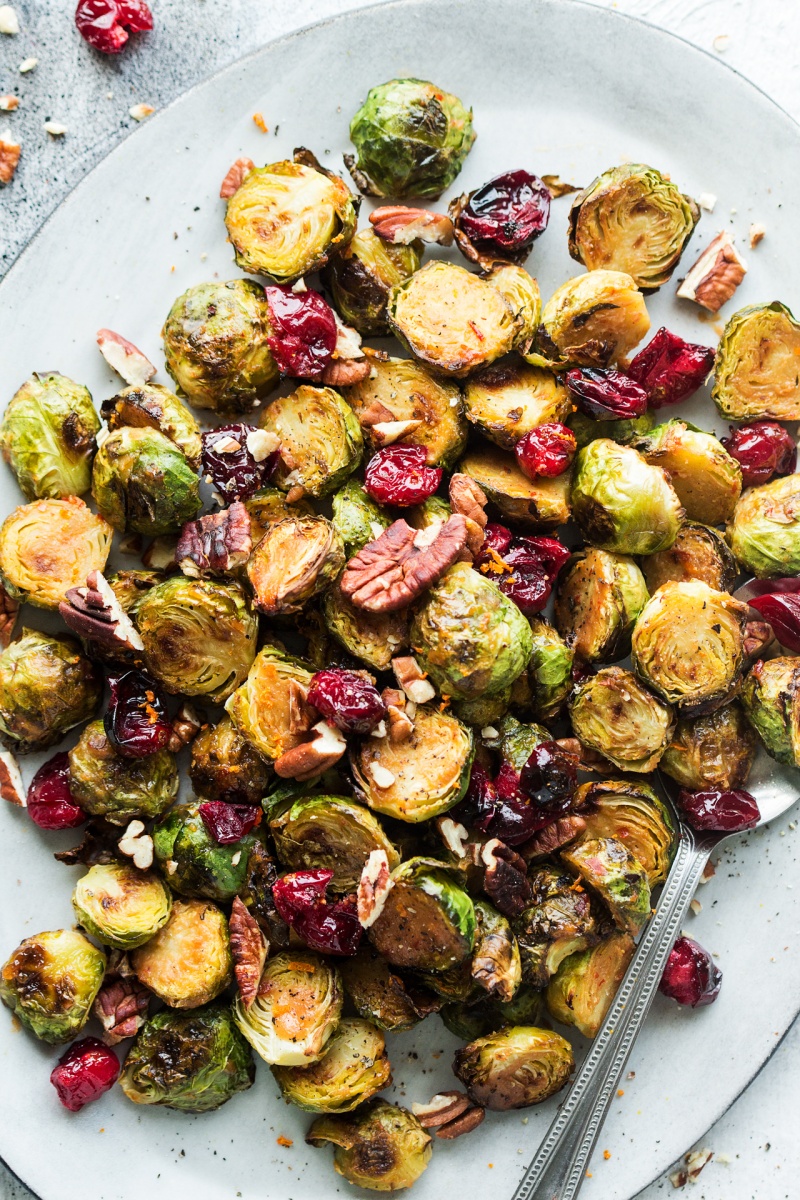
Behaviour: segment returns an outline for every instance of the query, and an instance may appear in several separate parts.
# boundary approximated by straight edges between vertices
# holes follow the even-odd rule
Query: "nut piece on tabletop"
[[[377,539],[366,546],[347,563],[340,582],[342,593],[355,607],[374,612],[391,612],[406,607],[442,576],[459,557],[467,541],[467,526],[463,515],[455,514],[442,525],[432,543],[419,549],[416,542],[422,531],[415,530],[402,519],[395,522]]]
[[[369,219],[377,236],[391,244],[400,245],[410,245],[415,239],[448,247],[453,243],[454,233],[453,222],[449,216],[423,209],[403,206],[383,206],[370,213]]]
[[[143,643],[136,629],[105,578],[100,571],[91,571],[86,580],[86,586],[68,589],[65,599],[59,605],[59,613],[68,628],[82,637],[112,650],[143,651]]]
[[[302,782],[311,779],[327,770],[338,762],[347,749],[346,740],[334,725],[326,721],[320,721],[312,727],[312,740],[302,742],[280,756],[275,762],[274,767],[277,775]]]
[[[424,1129],[435,1129],[437,1137],[447,1140],[451,1140],[470,1132],[484,1120],[485,1110],[481,1107],[472,1104],[466,1094],[454,1090],[435,1095],[427,1104],[412,1103],[412,1111]]]
[[[712,312],[717,312],[731,298],[746,274],[747,266],[735,248],[731,234],[722,230],[702,253],[690,270],[677,291],[677,296],[693,301]]]
[[[134,344],[110,329],[104,328],[97,331],[96,340],[101,353],[108,364],[128,385],[142,386],[155,376],[157,369]]]
[[[182,573],[193,579],[208,574],[223,574],[231,572],[246,562],[252,550],[249,513],[243,503],[235,501],[229,508],[203,516],[184,525],[177,544],[176,558]]]
[[[146,833],[144,823],[138,819],[130,822],[125,831],[124,836],[118,841],[118,849],[123,855],[132,858],[134,865],[143,871],[151,868],[153,861],[153,839]]]
[[[15,174],[21,153],[21,144],[8,137],[0,136],[0,183],[7,184],[11,182]]]
[[[134,1037],[145,1022],[149,1010],[150,992],[133,976],[110,979],[107,971],[106,979],[95,1000],[92,1013],[104,1028],[103,1041],[112,1046],[128,1038]]]
[[[381,915],[388,895],[393,885],[388,857],[386,850],[376,849],[371,851],[362,872],[357,891],[357,910],[359,922],[363,929],[369,928]]]
[[[236,980],[245,1008],[249,1008],[255,1000],[268,952],[267,942],[257,923],[237,895],[233,900],[231,915],[229,921],[230,942]]]
[[[9,751],[0,751],[0,799],[19,807],[27,807],[26,791],[16,759]]]
[[[412,656],[394,657],[391,665],[399,686],[412,703],[422,705],[433,699],[435,695],[435,688],[425,676],[416,659]]]
[[[221,199],[229,199],[239,188],[248,174],[255,169],[255,163],[248,157],[244,156],[237,159],[228,170],[221,184],[219,195]]]

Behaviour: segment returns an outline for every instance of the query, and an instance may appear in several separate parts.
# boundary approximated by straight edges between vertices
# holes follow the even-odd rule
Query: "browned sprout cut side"
[[[641,567],[649,592],[653,593],[665,583],[699,580],[718,591],[732,591],[738,574],[736,563],[721,533],[710,526],[689,521],[681,526],[671,547],[667,549],[645,557],[641,561]]]
[[[173,1008],[184,1009],[198,1007],[216,998],[231,983],[232,969],[227,920],[223,912],[213,904],[204,900],[175,900],[167,923],[144,945],[133,951],[131,961],[136,977],[160,999]]]
[[[548,1011],[553,1018],[563,1024],[574,1026],[585,1037],[594,1038],[600,1030],[635,951],[635,942],[627,932],[616,932],[594,947],[569,957],[563,961],[556,975],[549,983],[546,994]]]
[[[386,305],[390,289],[410,277],[421,265],[423,245],[417,240],[408,245],[394,245],[377,236],[368,226],[356,233],[349,245],[329,263],[325,273],[325,280],[331,291],[335,307],[345,321],[363,335],[385,335],[389,333]]]
[[[716,526],[730,520],[742,489],[742,477],[740,465],[725,449],[715,436],[692,428],[682,421],[672,420],[641,437],[634,438],[631,444],[648,462],[665,470],[672,486],[689,519]]]
[[[800,420],[800,381],[797,366],[800,349],[800,326],[786,305],[775,302],[744,308],[733,315],[724,329],[717,354],[712,398],[722,416],[735,421],[759,419]]]
[[[739,704],[735,701],[707,715],[679,720],[670,743],[660,762],[660,769],[685,788],[695,791],[710,789],[732,790],[745,787],[755,758],[758,741]]]
[[[575,734],[582,745],[601,754],[622,771],[647,772],[655,769],[670,740],[674,724],[674,716],[670,708],[640,684],[632,673],[619,667],[608,667],[599,671],[576,688],[569,702],[570,715]]]
[[[612,662],[625,657],[630,649],[630,636],[635,622],[648,599],[648,593],[641,571],[632,558],[589,547],[575,556],[560,577],[555,608],[556,627],[577,655],[587,662]]]
[[[631,276],[623,272],[608,270],[593,270],[566,282],[552,296],[542,311],[542,329],[532,361],[552,360],[561,365],[572,363],[579,365],[604,367],[619,360],[635,348],[649,330],[650,322],[643,297]]]
[[[331,388],[323,388],[301,385],[291,395],[274,400],[264,411],[260,421],[261,427],[277,435],[281,444],[280,459],[275,476],[276,485],[286,492],[297,489],[313,497],[322,496],[336,490],[359,465],[363,448],[362,433],[355,415],[339,393]]]
[[[530,1026],[512,1026],[479,1038],[457,1051],[454,1060],[454,1072],[465,1085],[471,1099],[486,1108],[500,1111],[528,1107],[546,1100],[564,1087],[574,1067],[574,1058],[569,1043],[555,1032]]]
[[[566,523],[570,515],[570,475],[568,471],[557,477],[529,479],[520,469],[514,457],[494,447],[477,445],[460,460],[458,470],[474,479],[499,510],[503,517],[527,529],[544,530]]]
[[[491,440],[503,449],[511,451],[519,440],[532,429],[544,423],[563,422],[571,412],[572,404],[566,387],[554,373],[520,360],[509,359],[477,372],[467,380],[464,389],[464,402],[467,419],[474,424]]]
[[[391,1192],[411,1187],[424,1171],[431,1157],[431,1138],[413,1114],[404,1108],[395,1107],[379,1099],[373,1099],[350,1116],[325,1115],[314,1121],[305,1140],[315,1148],[330,1143],[334,1146],[334,1165],[336,1172],[353,1185],[369,1190]]]
[[[6,519],[0,529],[0,575],[5,586],[11,596],[41,608],[56,609],[71,588],[84,586],[91,571],[103,571],[110,551],[113,532],[107,521],[91,512],[84,502],[76,497],[65,499],[42,499],[15,509]]]
[[[323,516],[288,517],[271,525],[249,559],[246,569],[257,609],[270,615],[299,613],[306,602],[323,590],[337,577],[345,562],[343,544],[333,524]]]

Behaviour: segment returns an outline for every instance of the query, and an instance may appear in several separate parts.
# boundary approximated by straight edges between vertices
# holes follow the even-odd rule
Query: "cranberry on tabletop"
[[[94,48],[106,54],[115,54],[121,52],[128,40],[129,32],[145,32],[153,29],[152,13],[144,0],[79,0],[75,14],[75,24],[84,39]]]
[[[410,445],[393,445],[375,452],[366,467],[364,481],[365,490],[377,503],[405,507],[420,504],[434,494],[441,483],[442,469],[427,466],[427,451],[424,446]]]
[[[634,357],[627,370],[628,376],[642,386],[648,394],[650,406],[656,408],[677,403],[691,395],[700,388],[714,366],[715,354],[714,349],[698,344],[688,343],[662,326],[645,348]]]
[[[566,371],[565,382],[571,397],[584,414],[598,421],[633,419],[643,415],[648,406],[648,391],[628,375],[612,368],[581,367]]]
[[[515,453],[518,464],[525,475],[532,479],[539,477],[555,477],[564,473],[571,465],[577,451],[577,441],[573,432],[566,426],[558,422],[549,422],[536,427],[521,438],[515,447]]]
[[[661,992],[684,1006],[695,1007],[710,1005],[717,997],[721,987],[722,973],[717,967],[708,951],[688,937],[680,937],[671,950],[659,986]]]
[[[743,487],[751,487],[766,483],[774,477],[792,474],[795,470],[797,462],[797,444],[786,428],[774,421],[765,420],[750,423],[736,428],[732,426],[728,437],[720,439],[730,455],[739,462],[742,472]]]
[[[317,672],[312,678],[307,695],[308,702],[343,732],[365,735],[371,732],[387,714],[387,708],[373,683],[356,671],[334,668]]]
[[[27,791],[27,810],[30,817],[39,827],[48,830],[76,828],[88,820],[88,815],[77,803],[70,790],[69,758],[67,752],[60,752],[47,761],[35,774]]]
[[[760,819],[760,811],[754,797],[746,790],[716,790],[712,789],[693,792],[682,788],[678,798],[678,804],[687,821],[694,829],[724,832],[737,832],[753,828],[757,825]]]
[[[233,802],[215,801],[204,801],[199,806],[198,810],[203,823],[211,837],[220,845],[230,845],[238,842],[261,823],[262,810],[256,806]]]
[[[58,1061],[50,1076],[50,1080],[57,1092],[62,1105],[72,1112],[78,1112],[87,1104],[95,1101],[115,1084],[120,1073],[120,1065],[116,1056],[109,1047],[95,1037],[86,1037],[72,1045]]]
[[[330,363],[337,343],[338,331],[335,316],[331,307],[319,293],[311,290],[295,291],[288,285],[270,285],[265,288],[271,327],[267,342],[278,367],[284,375],[312,380],[320,380],[326,368]]]
[[[243,422],[239,422],[218,427],[202,434],[202,474],[226,502],[243,501],[249,498],[267,483],[277,464],[277,452],[270,453],[263,458],[257,458],[248,445],[248,437],[264,433],[254,426]]]
[[[108,708],[104,717],[104,727],[107,736],[118,753],[126,757],[146,757],[166,748],[172,732],[172,725],[167,713],[166,703],[162,692],[154,680],[140,670],[131,670],[119,675],[108,675],[108,682],[111,693]]]

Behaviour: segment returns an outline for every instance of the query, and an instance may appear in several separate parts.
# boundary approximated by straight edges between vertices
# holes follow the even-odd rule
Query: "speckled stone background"
[[[134,36],[123,54],[111,59],[94,52],[79,38],[72,22],[75,0],[14,0],[22,31],[15,37],[0,36],[0,93],[18,94],[21,103],[16,113],[0,113],[0,133],[23,143],[20,166],[13,184],[0,190],[0,276],[4,273],[64,195],[135,126],[128,109],[143,102],[159,110],[191,86],[242,55],[295,28],[360,5],[351,0],[150,0],[157,26],[151,34]],[[800,1194],[800,1141],[795,1130],[800,1103],[800,1027],[791,1030],[752,1085],[700,1143],[720,1155],[687,1190],[692,1200],[796,1200]],[[800,73],[797,69],[797,49],[800,44],[800,3],[788,0],[588,0],[644,18],[722,56],[800,120]],[[0,1167],[0,1200],[31,1200],[31,1193]],[[661,1200],[674,1191],[666,1178],[645,1190],[638,1200]],[[691,122],[704,120],[688,95],[675,98],[686,110],[687,136],[691,136]],[[695,1064],[686,1062],[686,1088],[704,1087]],[[55,139],[42,128],[47,120],[67,125],[65,136]],[[20,75],[19,64],[30,57],[39,59],[35,71]],[[13,331],[0,328],[0,352]],[[719,1056],[736,1054],[736,1046],[720,1046]],[[759,1003],[759,981],[754,979],[752,1003]],[[46,1130],[42,1132],[42,1153],[47,1153]],[[785,297],[797,309],[799,297]],[[76,269],[91,269],[90,264],[76,264]]]

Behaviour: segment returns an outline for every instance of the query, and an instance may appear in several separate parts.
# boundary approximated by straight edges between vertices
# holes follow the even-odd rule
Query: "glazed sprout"
[[[231,983],[232,969],[227,920],[223,912],[213,904],[200,899],[174,900],[168,922],[146,943],[132,952],[131,963],[137,978],[161,1000],[174,1009],[196,1008],[215,999]]]
[[[113,825],[127,825],[133,818],[146,819],[158,816],[168,808],[178,793],[179,777],[174,754],[164,749],[143,757],[125,757],[116,751],[108,738],[102,720],[94,720],[84,729],[78,742],[69,752],[70,789],[75,800],[91,816],[101,816]]]
[[[297,1066],[273,1066],[271,1070],[284,1099],[307,1111],[322,1113],[337,1113],[350,1112],[389,1086],[393,1080],[383,1034],[369,1021],[358,1018],[343,1019],[326,1045],[323,1056],[311,1065]]]
[[[523,361],[510,359],[490,366],[472,375],[466,382],[464,389],[464,403],[467,419],[474,424],[491,440],[503,449],[511,451],[523,436],[541,424],[564,421],[570,413],[572,405],[567,389],[556,375],[540,367],[532,366]]]
[[[544,306],[541,317],[544,333],[542,349],[559,363],[574,363],[579,365],[604,367],[619,360],[636,347],[651,327],[643,297],[631,275],[609,270],[593,270],[564,283]]]
[[[800,416],[800,382],[797,370],[797,359],[800,352],[800,326],[786,305],[776,302],[743,308],[731,317],[723,332],[717,353],[712,397],[721,415],[730,420],[740,421],[758,419],[797,420]]]
[[[569,250],[572,257],[586,266],[588,270],[604,269],[629,273],[639,288],[647,290],[659,288],[669,280],[700,217],[700,211],[695,201],[680,192],[674,183],[654,168],[641,164],[627,164],[607,170],[574,197],[570,212]]]
[[[5,520],[0,531],[0,577],[11,597],[43,608],[56,609],[71,588],[85,585],[87,575],[93,571],[103,571],[110,551],[113,532],[106,520],[96,515],[77,496],[64,499],[44,499],[16,508]]]
[[[512,697],[512,690],[521,677],[513,684],[494,695],[465,700],[457,699],[452,703],[452,711],[465,724],[482,729],[488,726],[492,726],[501,721],[506,714],[510,706]]]
[[[641,571],[631,557],[589,547],[574,556],[559,578],[554,614],[557,628],[577,656],[587,662],[613,662],[625,657],[630,652],[630,638],[633,627],[648,599],[648,591]]]
[[[622,841],[616,838],[600,837],[579,841],[561,850],[561,859],[575,871],[583,882],[604,901],[616,924],[621,930],[637,935],[650,916],[650,889],[647,872]]]
[[[475,140],[471,109],[466,109],[459,98],[426,81],[404,77],[372,88],[350,123],[350,136],[358,155],[357,162],[347,155],[345,161],[359,189],[366,194],[394,198],[435,198],[441,195],[456,178]]]
[[[543,721],[549,720],[559,712],[565,703],[572,689],[572,671],[574,652],[544,617],[537,616],[530,619],[533,647],[527,677],[530,687],[530,701],[535,717]]]
[[[537,281],[522,267],[511,263],[496,263],[485,275],[486,280],[505,298],[515,316],[517,329],[512,348],[523,353],[529,349],[539,328],[541,316],[541,296]]]
[[[366,492],[362,484],[352,476],[334,495],[332,501],[332,523],[342,541],[348,557],[358,552],[369,542],[374,540],[391,524],[390,519],[383,510]]]
[[[739,704],[735,702],[724,706],[707,715],[679,720],[670,743],[661,760],[659,768],[683,787],[693,791],[701,791],[709,789],[734,790],[745,786],[756,755],[757,739]]]
[[[126,1058],[119,1082],[128,1099],[138,1104],[157,1104],[187,1112],[206,1112],[216,1109],[237,1093],[250,1087],[255,1079],[255,1068],[250,1049],[234,1023],[229,1005],[210,1004],[189,1012],[179,1012],[165,1009],[150,1018],[140,1030]]]
[[[522,973],[519,947],[508,920],[483,898],[474,901],[476,924],[476,936],[470,968],[471,979],[490,995],[496,997],[499,1002],[507,1003],[513,999],[521,984]]]
[[[471,1041],[509,1026],[526,1025],[539,1025],[544,1015],[543,992],[531,988],[523,984],[508,1003],[488,997],[466,1004],[457,1002],[445,1004],[440,1014],[445,1027],[462,1041]]]
[[[370,853],[381,849],[386,855],[390,870],[399,865],[400,857],[377,819],[370,811],[346,797],[323,795],[300,798],[269,822],[280,863],[289,870],[322,869],[334,871],[329,885],[335,892],[349,893],[355,891]]]
[[[292,731],[291,710],[291,698],[298,684],[306,691],[314,674],[301,662],[268,645],[257,656],[244,683],[235,691],[226,704],[226,709],[234,725],[265,759],[276,760],[303,740],[302,735]]]
[[[301,385],[291,395],[275,400],[264,410],[260,425],[280,438],[282,451],[275,477],[276,485],[285,491],[300,486],[309,496],[318,497],[335,491],[358,466],[362,457],[363,439],[357,419],[339,393],[332,389]]]
[[[579,450],[598,437],[609,438],[622,444],[628,444],[637,436],[646,434],[654,427],[656,420],[655,415],[650,410],[635,418],[598,421],[576,409],[565,422],[575,435]]]
[[[78,923],[91,935],[104,944],[120,950],[129,950],[141,945],[154,935],[168,920],[172,902],[170,892],[157,876],[141,871],[128,863],[111,862],[106,864],[97,863],[77,882],[73,895],[73,906]]]
[[[54,1044],[70,1041],[83,1027],[90,1017],[93,1002],[102,982],[106,967],[106,956],[78,931],[67,929],[45,932],[25,939],[0,969],[0,999],[13,1013],[27,1030],[43,1041]]]
[[[651,464],[664,469],[689,519],[716,526],[730,520],[742,490],[742,475],[740,466],[714,435],[697,430],[678,420],[672,420],[655,428],[647,435],[633,439],[632,446]]]
[[[459,886],[453,873],[437,860],[414,856],[392,872],[393,885],[388,893],[383,909],[368,931],[370,939],[377,950],[390,964],[425,971],[442,972],[465,961],[473,950],[476,926],[474,907],[469,895]]]
[[[671,547],[646,557],[642,561],[641,566],[650,594],[667,582],[683,582],[698,579],[717,591],[733,591],[738,571],[733,555],[719,532],[710,526],[697,523],[687,522],[681,526]]]
[[[546,996],[548,1011],[553,1018],[563,1024],[574,1026],[585,1037],[594,1038],[600,1030],[635,951],[635,942],[627,932],[615,932],[595,946],[565,959],[548,986]]]
[[[253,591],[255,607],[269,616],[298,614],[306,602],[324,590],[339,574],[345,563],[344,546],[335,525],[323,516],[288,517],[271,525],[251,555],[246,566],[247,576]]]
[[[248,874],[250,852],[258,839],[250,832],[231,844],[220,844],[212,835],[203,820],[198,803],[185,803],[174,807],[158,822],[153,831],[154,853],[171,889],[183,896],[227,902],[242,891]]]
[[[536,990],[543,989],[564,958],[593,944],[597,939],[597,924],[590,899],[584,890],[578,890],[574,885],[574,879],[559,866],[548,863],[530,871],[529,878],[533,902],[513,923],[513,929],[519,945],[524,986]]]
[[[224,702],[245,679],[255,657],[258,625],[239,584],[175,576],[152,588],[142,599],[137,610],[136,623],[143,642],[147,670],[170,692],[193,696],[203,695],[216,702]]]
[[[639,616],[632,637],[632,660],[636,673],[660,696],[677,707],[680,713],[689,716],[710,712],[724,704],[738,689],[742,675],[744,656],[744,636],[748,607],[727,593],[718,592],[699,580],[665,583],[648,602]]]
[[[101,413],[111,431],[125,426],[150,428],[159,431],[181,450],[194,471],[200,468],[202,446],[200,428],[195,418],[185,404],[173,393],[163,386],[150,383],[142,385],[132,385],[125,388],[115,396],[102,402]]]
[[[474,479],[499,510],[503,517],[527,530],[546,530],[568,522],[570,514],[569,502],[570,474],[566,472],[556,477],[530,479],[521,470],[514,456],[493,447],[482,445],[469,450],[459,463],[458,470]]]
[[[276,487],[268,487],[259,490],[244,503],[250,517],[252,545],[256,547],[271,525],[290,517],[314,515],[314,510],[309,501],[299,498],[289,505],[285,493]]]
[[[390,668],[392,659],[409,645],[409,615],[407,610],[385,613],[372,613],[354,606],[343,594],[337,581],[322,597],[322,610],[326,626],[335,639],[351,654],[375,670],[384,671]]]
[[[583,745],[602,754],[622,771],[648,772],[654,769],[670,740],[674,726],[674,717],[670,708],[640,684],[632,673],[619,667],[607,667],[578,685],[569,702],[570,714],[575,734]]]
[[[20,636],[0,654],[0,738],[4,745],[18,753],[43,750],[59,741],[69,729],[89,719],[97,708],[102,692],[101,681],[90,660],[81,653],[79,644],[70,637],[55,637],[33,630],[23,629]]]
[[[389,964],[367,943],[363,943],[355,956],[341,959],[340,965],[345,991],[357,1013],[379,1029],[392,1032],[400,1032],[410,1029],[431,1012],[439,1011],[441,1001],[422,987],[409,984],[390,968]]]
[[[581,840],[612,838],[621,841],[644,869],[651,889],[666,880],[674,849],[676,831],[674,821],[668,808],[653,788],[646,784],[632,781],[615,781],[605,780],[580,785],[572,803],[580,812],[586,826]],[[659,765],[664,769],[664,757]]]
[[[205,799],[250,804],[259,804],[268,787],[270,775],[267,765],[233,724],[228,716],[224,716],[216,725],[209,725],[202,729],[191,745],[189,776],[196,793]]]
[[[792,766],[800,766],[800,668],[796,657],[777,657],[766,661],[760,660],[755,663],[745,680],[740,699],[748,720],[755,730],[768,754],[778,762]]]
[[[746,490],[737,504],[725,536],[734,556],[742,568],[761,578],[780,577],[800,573],[800,475],[795,474]],[[0,565],[2,562],[2,534],[0,534]]]
[[[239,995],[234,1002],[234,1016],[241,1032],[259,1056],[270,1065],[285,1067],[305,1067],[323,1057],[327,1043],[338,1027],[343,1000],[341,981],[337,968],[311,951],[292,950],[276,954],[267,961],[258,995],[247,1008]]]
[[[420,268],[422,256],[422,243],[415,241],[408,245],[394,245],[378,237],[372,228],[368,227],[356,233],[352,240],[326,267],[324,279],[332,295],[334,305],[344,321],[363,335],[379,336],[388,334],[389,330],[386,314],[386,302],[392,287],[403,282]]]
[[[306,1138],[307,1143],[318,1148],[329,1142],[334,1146],[334,1165],[336,1172],[352,1184],[368,1190],[391,1192],[411,1187],[424,1171],[431,1157],[431,1138],[413,1114],[406,1109],[393,1106],[380,1099],[373,1099],[350,1116],[325,1115],[317,1118],[312,1125]]]
[[[574,1067],[574,1058],[569,1043],[555,1032],[528,1026],[513,1026],[479,1038],[455,1052],[453,1071],[464,1084],[471,1099],[486,1108],[498,1111],[528,1107],[544,1101],[565,1086]]]
[[[51,372],[42,374],[34,373],[18,390],[7,405],[0,426],[0,451],[12,470],[23,493],[28,500],[55,497],[79,496],[88,491],[91,483],[91,464],[100,423],[88,389],[57,373]]]
[[[539,725],[522,723],[509,713],[500,723],[497,733],[497,746],[502,762],[511,765],[515,771],[520,772],[528,760],[532,752],[541,742],[550,740],[548,731]]]
[[[622,554],[648,555],[669,548],[675,540],[683,518],[683,510],[677,495],[666,474],[660,467],[650,465],[633,449],[603,437],[591,442],[578,453],[573,472],[570,498],[573,516],[587,539],[601,549]]]
[[[104,440],[93,462],[92,494],[100,513],[117,530],[155,536],[177,531],[200,510],[199,480],[181,450],[158,430],[144,427],[121,426]]]

